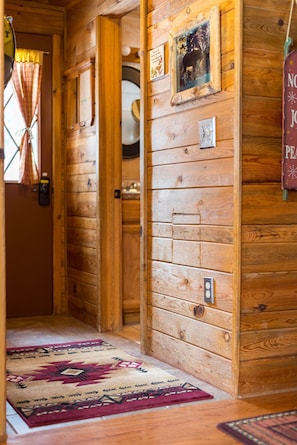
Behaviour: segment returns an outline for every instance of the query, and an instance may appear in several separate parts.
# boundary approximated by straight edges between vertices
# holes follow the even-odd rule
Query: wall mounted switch
[[[217,118],[213,117],[212,118],[201,120],[197,123],[199,123],[199,137],[200,147],[201,149],[215,147],[216,145],[216,119]]]
[[[214,279],[211,277],[204,277],[204,302],[214,304]]]

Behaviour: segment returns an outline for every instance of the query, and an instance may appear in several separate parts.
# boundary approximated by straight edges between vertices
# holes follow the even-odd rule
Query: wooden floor
[[[233,400],[226,394],[200,381],[200,388],[212,393],[215,399],[209,401],[204,401],[143,411],[132,414],[124,414],[86,421],[69,423],[51,427],[28,429],[11,409],[7,409],[7,426],[8,438],[5,444],[34,445],[132,445],[230,445],[239,443],[215,427],[219,422],[290,409],[297,409],[297,388],[295,393],[283,394],[240,400]],[[99,334],[93,329],[69,317],[40,317],[32,319],[7,320],[7,347],[96,338],[103,338],[130,354],[143,357],[139,350],[139,328],[135,326],[128,326],[118,335],[104,334]],[[144,359],[196,384],[197,379],[149,357]]]

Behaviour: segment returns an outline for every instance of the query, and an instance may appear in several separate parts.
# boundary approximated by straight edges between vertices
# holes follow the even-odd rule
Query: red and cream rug
[[[236,420],[219,424],[218,427],[220,430],[224,431],[242,443],[248,445],[252,445],[256,444],[261,445],[290,445],[297,444],[297,410],[290,410],[292,411],[287,411],[243,419]]]
[[[177,378],[164,371],[127,354],[102,340],[87,341],[59,344],[7,349],[7,400],[30,427],[46,425],[63,422],[99,417],[145,409],[212,398],[212,396],[193,385]]]

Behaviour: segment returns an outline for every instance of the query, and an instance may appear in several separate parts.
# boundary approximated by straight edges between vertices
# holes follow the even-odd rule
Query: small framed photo
[[[215,6],[207,10],[201,11],[197,4],[188,7],[174,19],[174,24],[170,33],[170,54],[171,76],[171,105],[176,105],[221,91],[221,67],[220,44],[220,14],[219,7]]]

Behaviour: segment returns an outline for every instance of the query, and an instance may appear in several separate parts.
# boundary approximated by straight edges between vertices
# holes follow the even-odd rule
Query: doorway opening
[[[8,177],[5,186],[5,216],[6,238],[6,297],[7,317],[17,317],[37,315],[50,315],[53,311],[53,265],[52,224],[52,209],[51,202],[45,206],[39,205],[38,184],[30,185],[23,185]],[[24,33],[17,33],[16,37],[19,48],[26,48],[39,50],[49,54],[43,57],[43,72],[41,88],[40,115],[38,131],[35,135],[39,140],[39,173],[46,172],[50,179],[52,174],[52,124],[51,120],[52,112],[51,92],[52,88],[52,63],[51,59],[52,45],[52,36],[39,35],[37,40],[36,35]],[[10,131],[16,139],[19,128],[10,128]],[[30,137],[34,138],[34,131]]]
[[[122,17],[121,21],[122,29],[122,142],[123,155],[122,160],[122,261],[123,317],[123,325],[140,323],[140,195],[140,155],[139,151],[140,127],[139,105],[140,101],[140,60],[139,56],[140,40],[140,9],[139,7]]]

